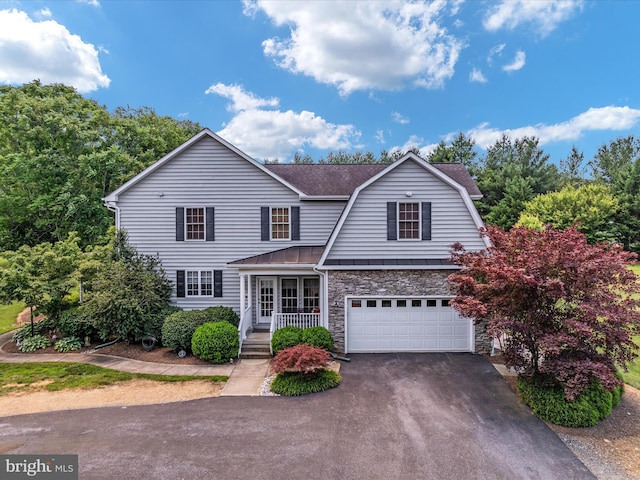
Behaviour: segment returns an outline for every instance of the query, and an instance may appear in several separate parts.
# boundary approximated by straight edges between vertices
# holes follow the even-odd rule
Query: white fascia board
[[[126,191],[164,165],[178,155],[206,136],[210,137],[252,164],[268,175],[276,180],[294,192],[300,197],[305,195],[305,194],[267,169],[259,162],[255,160],[207,128],[206,128],[151,165],[102,199],[105,204],[110,203],[117,202],[120,194]]]
[[[356,265],[358,266],[350,265],[323,265],[322,269],[327,271],[336,270],[346,271],[347,270],[367,270],[371,271],[380,270],[460,270],[462,267],[455,265]]]
[[[253,265],[242,268],[238,266],[233,266],[227,265],[227,268],[233,269],[237,269],[239,274],[243,274],[267,276],[290,276],[294,275],[315,276],[318,274],[313,269],[316,265],[296,265],[295,267],[284,265],[271,265],[259,266]]]
[[[348,201],[350,197],[347,195],[305,195],[298,198],[302,201]]]

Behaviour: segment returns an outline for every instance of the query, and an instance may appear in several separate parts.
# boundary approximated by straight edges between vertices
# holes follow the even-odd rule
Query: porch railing
[[[270,330],[270,343],[275,331],[286,326],[296,326],[303,329],[315,326],[322,326],[320,313],[273,313],[272,316]]]
[[[242,348],[243,340],[247,337],[247,332],[251,325],[251,319],[250,315],[251,311],[251,306],[248,306],[245,310],[238,327],[239,341],[239,346],[238,357],[240,356]]]

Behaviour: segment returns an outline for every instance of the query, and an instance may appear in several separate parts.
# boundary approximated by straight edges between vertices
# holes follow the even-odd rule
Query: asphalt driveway
[[[337,389],[301,398],[269,397],[224,397],[163,405],[71,411],[0,418],[0,453],[78,453],[81,479],[149,479],[153,478],[192,479],[412,479],[584,479],[595,478],[545,424],[533,416],[517,399],[485,358],[469,354],[383,354],[352,356],[352,362],[342,364],[343,383]]]

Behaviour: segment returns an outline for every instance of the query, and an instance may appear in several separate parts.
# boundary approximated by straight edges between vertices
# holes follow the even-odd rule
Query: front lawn
[[[13,392],[40,389],[55,391],[72,388],[80,388],[87,389],[109,385],[134,379],[146,379],[167,382],[180,382],[194,380],[210,380],[214,382],[225,382],[229,378],[225,376],[168,376],[148,374],[137,374],[112,370],[88,364],[57,362],[33,362],[35,363],[12,364],[3,364],[0,370],[0,396]]]
[[[16,321],[18,315],[26,306],[22,303],[18,302],[14,302],[8,305],[0,304],[0,334],[13,330],[18,327],[13,325]]]

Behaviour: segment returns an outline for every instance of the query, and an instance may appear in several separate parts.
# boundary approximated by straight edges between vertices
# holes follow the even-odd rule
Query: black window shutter
[[[185,297],[185,271],[183,270],[178,270],[176,273],[176,296],[179,297]]]
[[[269,207],[261,207],[261,241],[270,241],[270,224],[269,211]]]
[[[432,221],[431,208],[431,202],[422,202],[422,240],[431,240]]]
[[[222,297],[223,295],[223,281],[222,270],[214,270],[214,297]]]
[[[208,241],[215,241],[215,231],[214,224],[215,226],[214,213],[214,207],[206,207],[206,230],[205,228],[206,233],[205,240]]]
[[[291,209],[291,240],[300,240],[300,206],[292,206]]]
[[[184,223],[184,207],[176,207],[176,241],[184,241],[184,233],[185,228]]]
[[[396,202],[387,202],[387,240],[397,240],[397,211]]]

